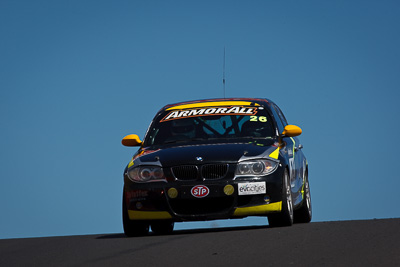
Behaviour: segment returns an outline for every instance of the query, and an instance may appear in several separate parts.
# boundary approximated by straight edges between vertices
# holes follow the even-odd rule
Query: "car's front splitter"
[[[282,202],[280,201],[278,202],[248,207],[241,207],[235,208],[233,214],[230,216],[206,215],[190,216],[180,216],[174,215],[167,211],[148,211],[128,210],[128,213],[130,220],[165,220],[172,219],[177,221],[194,220],[205,220],[220,219],[241,218],[249,216],[264,216],[268,214],[273,213],[280,212],[282,208]]]

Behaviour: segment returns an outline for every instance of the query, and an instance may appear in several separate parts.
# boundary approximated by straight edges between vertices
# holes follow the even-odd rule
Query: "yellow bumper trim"
[[[144,211],[128,210],[129,219],[132,220],[148,220],[167,219],[171,219],[172,217],[168,212],[164,211]]]
[[[250,216],[265,215],[269,213],[276,212],[280,212],[282,209],[282,201],[278,202],[263,205],[250,207],[238,208],[235,211],[233,215],[236,216]]]
[[[282,201],[263,205],[256,206],[240,208],[236,208],[235,212],[234,212],[233,216],[237,217],[248,216],[267,215],[266,214],[274,212],[280,212],[282,209]],[[168,212],[164,211],[144,211],[128,210],[128,215],[131,220],[148,220],[167,219],[171,219],[172,217]]]

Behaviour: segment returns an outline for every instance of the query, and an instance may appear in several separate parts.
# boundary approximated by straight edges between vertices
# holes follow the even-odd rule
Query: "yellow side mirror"
[[[143,143],[142,142],[138,136],[139,135],[133,134],[132,134],[125,136],[122,140],[122,145],[131,147],[135,146],[139,146]]]
[[[297,126],[293,125],[287,125],[287,127],[286,125],[282,134],[283,135],[287,136],[288,137],[292,137],[300,135],[302,132],[301,128]]]

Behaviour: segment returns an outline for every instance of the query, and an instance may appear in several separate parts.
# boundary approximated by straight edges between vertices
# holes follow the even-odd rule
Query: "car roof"
[[[206,107],[210,105],[216,106],[220,105],[224,105],[228,104],[237,105],[264,106],[270,105],[268,103],[274,103],[270,100],[265,98],[214,98],[212,99],[208,99],[196,100],[180,102],[172,104],[169,104],[161,108],[159,112],[166,110],[177,109],[182,109],[194,107]]]

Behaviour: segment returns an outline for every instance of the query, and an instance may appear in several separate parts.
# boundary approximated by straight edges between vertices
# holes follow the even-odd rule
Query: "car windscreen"
[[[270,117],[266,110],[261,107],[256,108],[252,107],[230,107],[228,108],[202,108],[187,110],[173,110],[164,112],[154,119],[145,139],[145,146],[162,145],[171,143],[200,142],[207,140],[214,140],[234,139],[238,140],[252,138],[273,138],[276,134]]]

